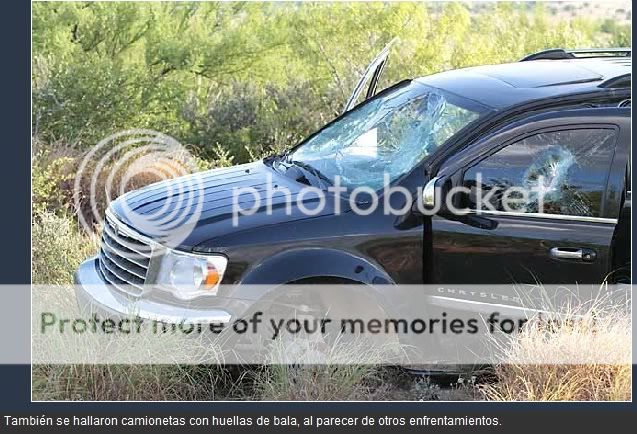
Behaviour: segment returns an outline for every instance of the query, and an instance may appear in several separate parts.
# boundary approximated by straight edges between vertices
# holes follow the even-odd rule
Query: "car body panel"
[[[514,105],[530,101],[582,93],[599,91],[601,86],[607,81],[631,73],[631,63],[629,59],[575,59],[571,60],[539,60],[496,65],[487,65],[442,72],[419,78],[415,80],[476,101],[487,106],[500,110],[507,109]]]
[[[299,211],[296,200],[304,185],[284,176],[262,162],[256,162],[222,169],[218,169],[202,172],[172,181],[157,183],[129,193],[115,200],[110,207],[122,222],[132,227],[144,235],[150,235],[132,221],[131,215],[160,220],[177,214],[185,221],[193,214],[197,213],[196,219],[190,224],[175,229],[173,236],[174,240],[179,240],[180,250],[192,250],[202,243],[213,243],[217,237],[222,237],[239,230],[243,231],[309,218]],[[183,189],[193,189],[193,197],[202,207],[193,206],[187,201],[182,202],[171,200],[173,194],[178,194]],[[236,204],[247,210],[259,205],[258,210],[250,215],[238,216],[239,228],[233,224],[233,205],[236,193]],[[286,196],[282,193],[284,186],[289,192],[293,204],[290,208],[290,213],[286,212]],[[320,215],[333,214],[332,201],[326,201],[327,205]],[[310,194],[301,202],[311,210],[314,198]],[[271,202],[271,214],[267,209]],[[268,190],[268,184],[273,188]]]

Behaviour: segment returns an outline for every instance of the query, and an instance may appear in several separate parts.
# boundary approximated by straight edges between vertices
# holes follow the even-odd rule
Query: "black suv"
[[[196,174],[201,184],[197,218],[170,243],[135,223],[137,218],[155,212],[172,199],[165,189],[185,181],[178,179],[133,191],[112,202],[106,216],[100,254],[85,261],[75,275],[79,303],[113,313],[125,313],[134,302],[139,316],[170,322],[191,318],[209,322],[227,322],[251,309],[241,287],[311,282],[333,282],[367,284],[435,284],[443,288],[456,284],[508,284],[514,282],[571,283],[630,282],[630,225],[631,49],[579,50],[554,49],[532,54],[515,63],[466,68],[403,81],[376,93],[376,88],[389,52],[387,48],[372,63],[340,116],[288,152],[253,163]],[[503,207],[500,195],[491,196],[489,210],[476,207],[475,187],[490,191],[504,187],[529,187],[535,183],[542,195],[542,210],[535,196],[523,207]],[[451,290],[444,297],[450,308],[473,309],[477,303],[516,304],[516,298],[507,293],[476,294]],[[389,185],[399,187],[407,194],[392,195],[388,203],[400,212],[388,213],[372,206],[374,194]],[[318,203],[316,192],[327,192],[327,205],[312,213],[306,211]],[[343,186],[337,193],[328,192],[338,176]],[[192,284],[189,290],[177,289],[179,281]],[[460,188],[461,193],[445,201],[452,189]],[[433,213],[424,212],[441,202],[446,203]],[[274,194],[263,186],[268,182],[274,185]],[[450,212],[451,204],[467,212]],[[269,192],[270,207],[261,206]],[[234,198],[231,190],[244,189]],[[163,206],[166,215],[175,210]]]

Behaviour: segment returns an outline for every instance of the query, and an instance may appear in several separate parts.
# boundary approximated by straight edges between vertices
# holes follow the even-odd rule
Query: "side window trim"
[[[607,217],[618,217],[621,213],[621,199],[630,188],[631,168],[631,154],[632,146],[631,133],[630,108],[617,108],[618,129],[617,138],[615,145],[615,152],[613,158],[611,170],[606,190],[607,194],[606,199],[606,203]]]
[[[500,143],[495,143],[483,152],[481,152],[477,155],[460,170],[460,179],[464,179],[467,171],[481,162],[497,153],[506,147],[532,136],[544,133],[563,131],[587,129],[601,129],[612,130],[615,132],[610,166],[605,180],[602,194],[599,217],[564,214],[536,213],[529,213],[506,211],[476,210],[472,209],[467,211],[471,214],[478,215],[480,214],[485,215],[538,218],[545,219],[563,220],[609,224],[617,224],[618,220],[617,218],[604,217],[607,200],[606,196],[609,188],[609,182],[613,168],[616,156],[618,143],[621,133],[619,125],[607,122],[585,123],[577,122],[579,123],[566,123],[558,125],[547,126],[541,127],[523,132]]]
[[[555,220],[564,220],[581,222],[585,222],[617,225],[618,219],[616,218],[583,216],[559,214],[539,213],[526,213],[520,212],[500,211],[482,210],[480,211],[472,209],[467,211],[469,215],[484,215],[501,216],[533,218]]]
[[[574,123],[572,124],[564,124],[538,128],[533,130],[526,131],[514,137],[509,138],[503,142],[490,146],[487,150],[476,155],[462,170],[462,174],[464,177],[464,172],[477,164],[484,159],[496,153],[508,145],[513,144],[528,137],[543,133],[548,133],[558,131],[576,130],[585,129],[611,129],[617,132],[619,131],[618,125],[610,123]],[[615,147],[617,144],[617,136],[615,142]]]

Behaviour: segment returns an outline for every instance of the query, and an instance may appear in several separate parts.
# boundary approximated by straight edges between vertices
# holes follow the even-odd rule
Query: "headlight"
[[[210,295],[216,295],[227,265],[227,258],[220,255],[199,255],[180,252],[172,250],[167,250],[161,258],[156,284],[163,289],[170,291],[179,299],[188,300],[201,296]]]

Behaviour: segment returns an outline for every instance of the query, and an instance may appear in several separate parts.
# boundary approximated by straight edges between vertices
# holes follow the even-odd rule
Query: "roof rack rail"
[[[561,48],[549,49],[528,55],[521,59],[520,61],[542,60],[555,60],[581,58],[612,57],[631,57],[631,47],[625,47],[623,48],[602,48],[580,49],[568,50]]]

